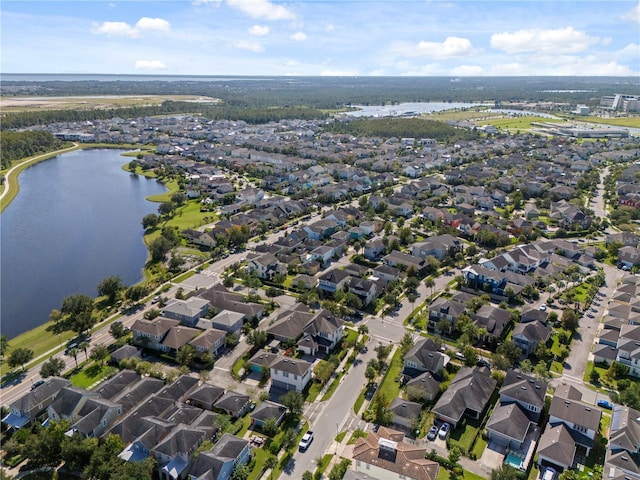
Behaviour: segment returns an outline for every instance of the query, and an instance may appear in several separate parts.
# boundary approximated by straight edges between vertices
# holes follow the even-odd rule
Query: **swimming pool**
[[[504,463],[505,463],[517,469],[522,470],[523,464],[524,456],[516,452],[511,451],[505,456]]]

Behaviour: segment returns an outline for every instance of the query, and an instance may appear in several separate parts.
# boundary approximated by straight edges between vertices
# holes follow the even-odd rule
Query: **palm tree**
[[[75,365],[77,369],[78,367],[78,365],[77,356],[79,352],[78,348],[72,348],[68,351],[68,355],[73,357],[75,361]]]
[[[431,278],[429,277],[424,280],[424,283],[426,287],[431,289],[431,295],[433,295],[433,290],[435,286],[435,281]]]

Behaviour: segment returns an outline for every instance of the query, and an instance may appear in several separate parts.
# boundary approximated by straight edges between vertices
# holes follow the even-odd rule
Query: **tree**
[[[33,359],[34,352],[28,348],[20,347],[13,350],[9,356],[8,361],[9,366],[12,368],[20,366],[24,369],[24,365]]]
[[[96,362],[104,365],[105,360],[109,358],[110,353],[108,348],[104,345],[100,344],[94,347],[91,352],[90,358]]]
[[[126,335],[126,330],[122,322],[118,321],[114,322],[110,325],[110,332],[112,336],[116,339],[118,339]]]
[[[550,377],[550,373],[546,362],[541,360],[535,366],[533,372],[536,376],[542,379],[545,379]]]
[[[406,332],[403,336],[400,342],[400,349],[402,353],[402,355],[406,354],[414,345],[414,341],[412,335],[408,332]]]
[[[128,301],[134,304],[138,302],[147,295],[148,291],[147,287],[143,285],[134,285],[130,287],[125,291],[125,296]]]
[[[273,436],[277,433],[278,427],[277,421],[274,417],[269,417],[264,421],[262,429],[265,434],[269,436]]]
[[[47,378],[53,376],[59,376],[63,371],[65,367],[65,363],[61,358],[51,357],[49,360],[43,363],[40,370],[40,374],[42,378]]]
[[[176,361],[182,366],[186,366],[190,364],[193,360],[195,353],[195,347],[189,344],[181,346],[178,351],[176,357]]]
[[[177,192],[171,195],[171,202],[174,203],[177,207],[181,206],[186,202],[187,198],[185,194],[181,192]]]
[[[580,316],[575,310],[567,308],[563,310],[561,320],[562,327],[570,331],[574,331],[578,328],[579,324],[579,320]]]
[[[160,262],[164,260],[167,253],[171,250],[172,246],[171,242],[164,237],[161,236],[154,239],[150,244],[148,248],[150,252],[152,262],[156,263]]]
[[[513,480],[519,477],[519,472],[515,468],[510,466],[511,465],[503,464],[497,469],[492,470],[491,475],[491,480]]]
[[[324,385],[331,377],[335,370],[336,366],[332,362],[321,360],[314,369],[314,373],[315,377],[320,383]]]
[[[77,356],[79,352],[78,348],[72,348],[68,351],[67,355],[72,356],[74,359],[76,368],[78,368],[78,365]]]
[[[516,362],[522,353],[522,350],[512,341],[505,341],[496,349],[496,353],[502,355],[508,359],[512,364],[516,363]]]
[[[365,375],[370,385],[374,381],[378,374],[377,370],[372,367],[371,365],[367,365],[366,369],[365,370]]]
[[[289,412],[293,415],[297,417],[302,414],[302,409],[304,405],[304,398],[301,393],[293,390],[291,390],[284,394],[280,398],[280,403],[288,408]]]
[[[97,291],[100,296],[107,296],[109,304],[113,304],[117,298],[119,294],[124,288],[124,284],[119,276],[110,276],[103,279],[99,284],[97,288]]]
[[[360,325],[359,324],[358,329],[359,334],[364,335],[368,334],[369,330],[367,326],[365,325]]]
[[[94,302],[92,298],[83,294],[74,294],[64,298],[61,311],[64,315],[68,315],[72,330],[80,335],[92,327],[94,323],[94,320],[92,316]]]
[[[9,343],[8,338],[6,335],[0,335],[0,357],[4,357],[4,356],[6,352],[9,347]]]
[[[149,214],[145,215],[142,220],[142,225],[145,230],[151,228],[153,228],[158,225],[159,221],[159,216],[153,213]]]
[[[307,470],[307,471],[304,472],[302,476],[302,480],[313,480],[314,477],[312,472]]]
[[[259,349],[265,346],[267,342],[268,336],[267,332],[262,330],[254,329],[248,334],[246,339],[247,343],[253,346],[254,348]]]
[[[477,364],[479,357],[476,349],[470,345],[466,345],[462,348],[462,352],[464,356],[464,362],[465,366],[471,367]]]
[[[278,462],[277,458],[273,455],[269,455],[264,461],[264,465],[266,469],[271,470],[269,479],[270,478],[271,480],[273,473],[273,469],[277,466]],[[303,477],[304,479],[304,475],[303,473]]]
[[[227,288],[232,288],[234,285],[234,278],[230,275],[228,275],[224,277],[223,281],[223,285]]]

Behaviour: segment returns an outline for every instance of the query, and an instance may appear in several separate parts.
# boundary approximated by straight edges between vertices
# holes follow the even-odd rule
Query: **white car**
[[[303,436],[299,444],[299,450],[301,451],[305,451],[313,441],[313,432],[309,430]]]
[[[545,304],[541,304],[539,308],[540,308],[541,311],[545,311],[547,309],[547,305]]]
[[[541,476],[542,480],[554,480],[556,472],[552,467],[547,467],[542,477]]]

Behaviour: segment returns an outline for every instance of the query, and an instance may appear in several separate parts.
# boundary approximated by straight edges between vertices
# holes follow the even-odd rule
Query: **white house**
[[[286,357],[280,358],[270,365],[270,374],[272,386],[287,390],[295,390],[301,393],[311,380],[312,372],[312,364],[303,360]]]

